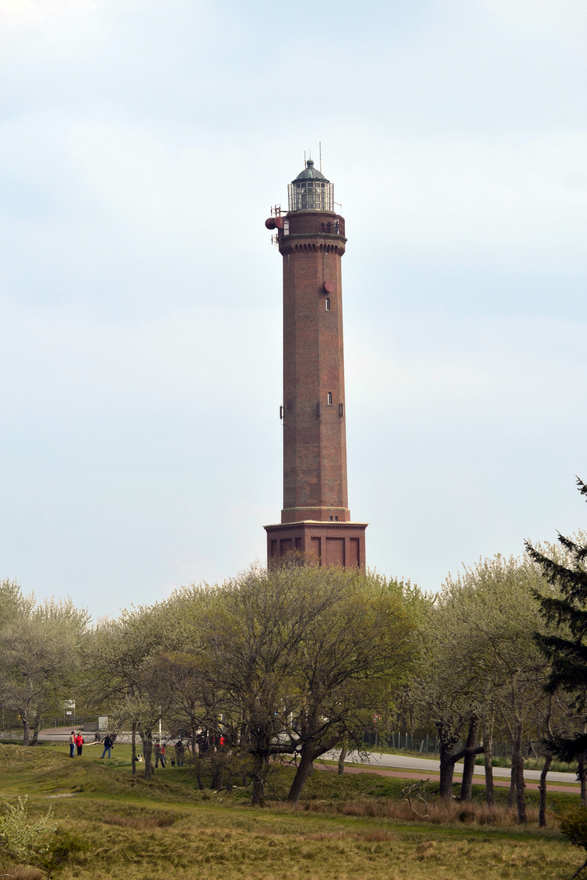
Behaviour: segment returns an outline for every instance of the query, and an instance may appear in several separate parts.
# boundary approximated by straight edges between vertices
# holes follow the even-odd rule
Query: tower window
[[[327,392],[327,405],[330,406],[333,404],[333,399],[332,392],[328,391],[330,392]]]
[[[331,301],[329,297],[327,297],[324,302],[325,302],[325,311],[329,312],[331,309]]]

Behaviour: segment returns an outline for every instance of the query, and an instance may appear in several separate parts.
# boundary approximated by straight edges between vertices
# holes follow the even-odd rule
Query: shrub
[[[561,815],[561,830],[565,836],[569,839],[572,844],[587,850],[587,808],[581,805],[572,807]],[[587,857],[582,865],[573,875],[571,880],[579,877],[587,867]]]
[[[38,863],[44,859],[51,851],[52,837],[57,827],[51,822],[51,807],[44,816],[34,818],[29,815],[28,797],[19,797],[16,803],[6,802],[4,812],[0,817],[0,844],[9,855],[21,862]]]
[[[39,858],[39,864],[50,872],[63,865],[77,855],[87,851],[89,848],[89,842],[80,835],[75,832],[64,829],[58,829],[50,838],[48,848]]]
[[[575,845],[587,849],[587,807],[577,805],[561,814],[561,830],[566,837]]]

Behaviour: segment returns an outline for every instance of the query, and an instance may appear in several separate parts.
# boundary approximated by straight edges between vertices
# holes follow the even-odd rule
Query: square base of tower
[[[345,568],[358,568],[365,572],[365,537],[366,523],[323,521],[302,521],[298,522],[264,526],[267,533],[267,559],[269,568],[280,564],[289,553],[299,554],[315,564],[323,566],[339,566]]]

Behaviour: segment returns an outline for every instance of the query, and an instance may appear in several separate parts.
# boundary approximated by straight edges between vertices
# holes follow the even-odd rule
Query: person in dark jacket
[[[105,756],[107,752],[109,760],[111,757],[111,752],[113,744],[113,741],[110,735],[111,734],[107,734],[104,739],[103,744],[103,752],[101,756],[102,760]]]
[[[72,730],[70,735],[69,742],[69,755],[72,759],[74,757],[76,742],[76,738],[75,731]]]

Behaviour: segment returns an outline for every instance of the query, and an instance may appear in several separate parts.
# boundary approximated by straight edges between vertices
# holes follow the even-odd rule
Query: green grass
[[[313,773],[298,810],[282,803],[293,771],[287,767],[276,768],[268,785],[269,806],[264,811],[250,807],[246,787],[227,794],[196,790],[192,768],[170,768],[157,772],[152,784],[130,774],[130,750],[125,745],[114,748],[112,761],[100,761],[98,747],[86,748],[81,759],[69,759],[63,745],[28,748],[0,745],[0,796],[5,799],[28,793],[33,811],[45,811],[51,803],[56,823],[72,845],[50,876],[67,880],[95,880],[112,877],[127,880],[244,880],[276,880],[286,877],[292,880],[361,880],[366,877],[375,880],[459,880],[471,877],[492,880],[542,880],[570,876],[581,862],[581,853],[564,840],[554,826],[541,832],[534,825],[520,830],[504,814],[500,826],[470,825],[471,817],[442,824],[443,812],[437,811],[429,821],[414,821],[401,794],[405,781],[366,773],[341,776],[327,770]],[[575,796],[561,794],[552,799],[555,805],[578,801]],[[9,873],[11,862],[0,857],[0,873]],[[476,787],[475,798],[482,799],[482,788]],[[432,796],[430,806],[437,809]]]

